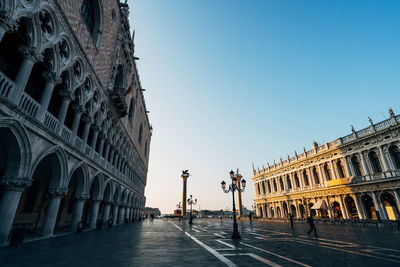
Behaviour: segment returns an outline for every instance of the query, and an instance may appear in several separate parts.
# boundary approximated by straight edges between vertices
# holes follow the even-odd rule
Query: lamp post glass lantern
[[[230,173],[231,183],[228,188],[227,190],[226,187],[226,182],[224,181],[221,182],[221,186],[224,193],[227,193],[232,192],[233,206],[233,228],[232,239],[241,239],[241,237],[239,233],[238,228],[236,217],[235,198],[234,196],[236,191],[244,192],[246,186],[246,182],[245,179],[241,179],[241,183],[242,189],[239,188],[237,184],[238,179],[235,177],[235,173],[231,170]],[[236,176],[240,176],[241,178],[241,175],[237,173]]]
[[[194,199],[194,201],[192,195],[190,195],[190,197],[187,201],[187,202],[190,206],[190,213],[189,220],[189,224],[193,224],[192,215],[192,205],[196,205],[197,201],[197,199]]]

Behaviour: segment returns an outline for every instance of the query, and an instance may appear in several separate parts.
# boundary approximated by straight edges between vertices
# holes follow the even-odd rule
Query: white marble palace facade
[[[134,56],[134,45],[128,20],[129,8],[127,4],[118,0],[1,0],[0,5],[0,246],[8,244],[12,232],[15,227],[27,228],[27,235],[48,236],[58,232],[75,231],[80,221],[92,229],[102,223],[119,224],[139,217],[145,204],[144,188],[146,184],[150,142],[152,129],[150,125],[136,64],[138,58]]]
[[[263,169],[253,170],[253,181],[255,189],[255,199],[257,216],[267,218],[286,218],[290,213],[296,218],[304,218],[311,213],[317,217],[337,219],[369,219],[400,220],[400,116],[389,109],[390,118],[375,124],[369,118],[370,126],[359,131],[355,131],[353,126],[351,134],[320,146],[315,142],[312,149],[290,158]]]

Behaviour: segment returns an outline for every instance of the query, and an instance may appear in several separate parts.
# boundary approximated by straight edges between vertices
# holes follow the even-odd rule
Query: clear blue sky
[[[301,150],[304,145],[309,150],[313,141],[325,143],[350,133],[350,123],[357,129],[368,126],[368,115],[376,122],[388,117],[387,109],[390,105],[396,114],[400,112],[400,1],[297,1],[179,0],[130,0],[131,22],[136,31],[136,56],[140,57],[138,65],[142,86],[146,89],[145,96],[154,130],[150,153],[150,163],[146,190],[147,206],[159,207],[164,213],[171,213],[182,197],[180,171],[188,168],[193,176],[189,179],[188,192],[198,198],[202,209],[219,209],[231,206],[231,196],[221,192],[220,183],[222,179],[228,180],[228,171],[237,167],[249,182],[244,197],[246,206],[251,206],[254,195],[251,179],[251,163],[259,166]]]

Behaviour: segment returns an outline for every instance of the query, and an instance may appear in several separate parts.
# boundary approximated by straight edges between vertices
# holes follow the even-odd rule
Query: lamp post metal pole
[[[233,224],[233,228],[232,239],[241,239],[241,237],[238,231],[238,227],[236,217],[235,199],[234,194],[235,196],[235,187],[237,186],[232,183],[232,189],[233,207],[233,219],[234,223]]]

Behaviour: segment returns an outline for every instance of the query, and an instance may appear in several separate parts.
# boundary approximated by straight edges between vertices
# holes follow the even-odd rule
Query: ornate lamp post
[[[194,223],[192,221],[192,205],[196,205],[197,201],[197,199],[193,200],[192,195],[190,195],[190,197],[187,201],[188,205],[190,205],[190,215],[189,224],[190,224]]]
[[[246,183],[245,179],[241,179],[241,184],[243,189],[240,189],[237,184],[237,179],[233,171],[230,171],[231,184],[230,184],[228,189],[226,189],[226,185],[225,181],[222,181],[221,184],[222,188],[225,193],[230,193],[228,192],[232,191],[233,205],[233,228],[232,239],[241,239],[241,237],[238,231],[238,227],[236,219],[235,196],[234,198],[235,192],[236,190],[240,190],[241,192],[245,191]]]

